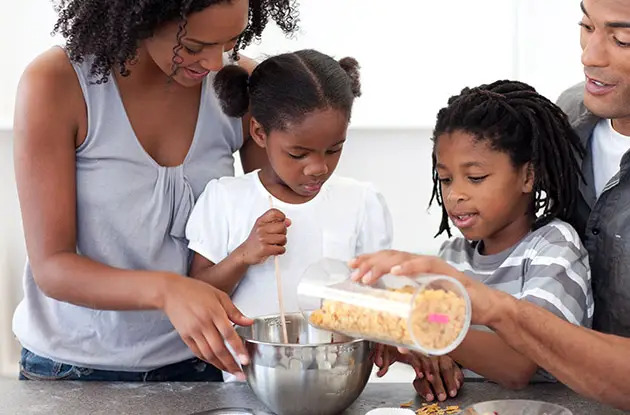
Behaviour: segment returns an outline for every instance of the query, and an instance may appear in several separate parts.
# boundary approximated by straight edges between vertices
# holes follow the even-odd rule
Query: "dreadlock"
[[[72,61],[80,63],[86,56],[93,56],[90,74],[99,84],[107,81],[113,67],[122,75],[126,76],[130,73],[126,65],[135,58],[139,42],[152,36],[156,29],[166,22],[179,21],[176,46],[173,51],[173,67],[181,63],[178,53],[182,49],[181,40],[186,34],[187,16],[213,5],[231,1],[229,0],[138,0],[131,2],[127,0],[53,0],[58,17],[52,34],[61,33],[66,40],[66,49]],[[298,21],[295,0],[250,0],[248,26],[238,39],[233,51],[233,59],[238,60],[238,51],[260,37],[270,19],[274,20],[286,35],[296,30]]]
[[[473,88],[464,88],[460,94],[449,98],[447,106],[439,110],[432,140],[435,146],[440,135],[461,131],[471,134],[478,140],[487,140],[493,149],[507,153],[516,168],[530,162],[534,173],[534,196],[531,208],[536,217],[532,229],[538,229],[556,218],[567,220],[571,213],[578,193],[578,180],[582,177],[577,159],[585,154],[579,139],[562,110],[548,99],[537,93],[533,87],[521,82],[504,80]],[[432,157],[432,170],[433,188],[429,207],[435,200],[442,209],[442,220],[436,237],[445,231],[451,236],[449,223],[436,168],[436,155],[434,150]]]

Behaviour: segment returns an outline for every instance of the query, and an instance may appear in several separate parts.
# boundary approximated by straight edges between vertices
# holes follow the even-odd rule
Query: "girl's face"
[[[253,138],[258,145],[266,149],[270,168],[263,169],[263,180],[270,191],[275,195],[292,203],[300,203],[311,199],[318,194],[322,186],[331,176],[338,164],[348,128],[348,116],[340,110],[330,109],[316,110],[307,114],[300,123],[287,126],[286,130],[273,130],[266,134],[260,124],[252,118],[250,130]]]
[[[232,0],[215,4],[188,16],[184,35],[181,39],[181,48],[174,59],[174,50],[177,46],[177,37],[180,21],[169,22],[158,29],[153,36],[145,40],[143,44],[148,54],[158,67],[175,81],[183,86],[194,86],[200,84],[210,71],[219,71],[223,66],[223,55],[234,48],[237,38],[245,29],[248,23],[249,0]],[[173,66],[173,58],[177,63],[176,69]]]
[[[491,148],[489,140],[478,140],[471,134],[459,130],[438,136],[435,146],[436,166],[444,205],[451,221],[468,240],[484,241],[485,254],[499,253],[513,245],[529,232],[533,218],[529,210],[531,203],[534,178],[528,163],[515,169],[508,154]]]

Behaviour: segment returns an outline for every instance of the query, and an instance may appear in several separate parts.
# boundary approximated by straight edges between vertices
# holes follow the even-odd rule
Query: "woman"
[[[210,179],[233,174],[233,153],[240,149],[246,172],[257,166],[249,139],[243,136],[243,120],[223,115],[208,78],[223,66],[225,58],[260,35],[271,16],[286,33],[296,28],[296,13],[289,0],[160,0],[137,2],[132,8],[123,0],[71,0],[58,3],[59,19],[54,29],[66,38],[65,49],[53,48],[35,59],[24,72],[18,91],[15,120],[15,158],[17,182],[29,258],[24,277],[24,298],[14,315],[14,331],[22,345],[21,379],[139,380],[221,380],[221,369],[243,376],[223,341],[229,343],[244,364],[247,360],[246,352],[230,323],[251,324],[232,304],[227,295],[201,281],[187,278],[190,257],[185,238],[185,223],[196,199]],[[236,61],[251,71],[254,62],[243,58]]]

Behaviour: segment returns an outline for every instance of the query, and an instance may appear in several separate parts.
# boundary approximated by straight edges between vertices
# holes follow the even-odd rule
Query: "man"
[[[581,163],[584,180],[580,189],[581,196],[576,207],[574,225],[581,235],[590,257],[595,302],[594,331],[573,325],[534,305],[488,287],[466,276],[438,258],[390,251],[360,257],[351,265],[359,270],[354,277],[368,283],[388,272],[403,275],[433,273],[454,276],[467,287],[473,306],[473,323],[489,326],[508,344],[580,394],[622,409],[630,411],[630,259],[630,0],[584,0],[581,4],[584,15],[581,24],[582,61],[587,81],[566,91],[559,99],[559,104],[566,112],[587,151]]]
[[[580,189],[581,195],[576,210],[573,224],[581,235],[590,257],[595,308],[593,328],[598,331],[630,337],[630,171],[630,82],[630,2],[621,0],[586,0],[581,4],[584,15],[581,24],[582,61],[587,81],[563,92],[558,103],[567,114],[587,151],[586,156],[582,161],[582,171],[584,178]]]

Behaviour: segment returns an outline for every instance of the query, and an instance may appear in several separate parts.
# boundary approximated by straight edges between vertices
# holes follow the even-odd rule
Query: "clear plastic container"
[[[413,278],[389,275],[383,276],[373,287],[354,282],[350,279],[351,269],[342,261],[331,259],[323,259],[307,268],[298,285],[298,300],[301,311],[311,324],[318,328],[341,333],[353,337],[415,350],[427,355],[444,355],[456,348],[463,340],[470,326],[471,304],[467,292],[461,283],[451,277],[438,275],[424,275]]]

